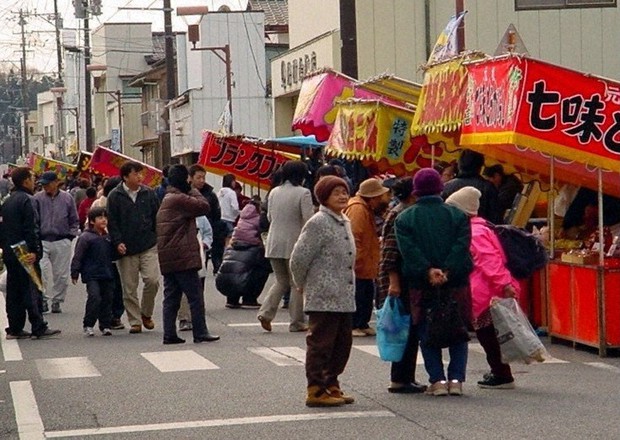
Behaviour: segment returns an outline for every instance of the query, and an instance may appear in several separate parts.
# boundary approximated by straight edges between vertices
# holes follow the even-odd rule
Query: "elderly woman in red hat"
[[[306,339],[307,346],[306,359],[307,394],[306,405],[312,407],[330,407],[354,402],[353,397],[344,394],[340,388],[338,377],[344,370],[350,354],[352,343],[352,314],[355,310],[355,276],[353,268],[356,252],[354,241],[349,219],[343,213],[349,199],[348,185],[342,178],[334,176],[326,176],[317,183],[314,190],[315,195],[320,204],[319,210],[305,225],[294,247],[290,260],[290,268],[295,283],[304,294],[304,310],[309,318],[309,327]]]

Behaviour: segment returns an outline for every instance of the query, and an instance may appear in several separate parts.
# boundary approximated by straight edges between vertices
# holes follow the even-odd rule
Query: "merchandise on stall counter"
[[[26,257],[29,253],[26,241],[21,241],[11,246],[21,265],[26,271],[39,291],[43,292],[43,284],[40,275],[33,264],[26,262]]]

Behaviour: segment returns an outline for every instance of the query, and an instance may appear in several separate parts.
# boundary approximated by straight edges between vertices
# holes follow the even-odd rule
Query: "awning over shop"
[[[204,166],[208,171],[221,175],[231,173],[235,175],[237,180],[264,189],[269,189],[272,172],[285,162],[292,159],[299,159],[299,148],[296,148],[298,154],[289,154],[277,148],[280,144],[263,139],[232,135],[224,136],[214,132],[205,130],[202,147],[198,162]]]
[[[48,158],[33,152],[29,156],[27,162],[28,165],[37,176],[47,171],[54,171],[61,180],[64,180],[68,174],[73,172],[77,169],[75,165]]]
[[[425,135],[417,136],[411,136],[410,130],[413,117],[412,110],[378,101],[358,100],[340,101],[337,106],[338,114],[326,149],[328,153],[349,159],[357,159],[377,164],[375,168],[380,172],[390,172],[398,176],[419,168],[432,166],[434,160],[452,160],[456,156],[447,150],[445,142],[441,141],[431,145]]]
[[[300,92],[292,123],[292,129],[301,131],[304,135],[315,135],[318,141],[325,141],[329,138],[337,113],[335,106],[337,101],[350,98],[385,99],[376,93],[360,88],[354,87],[359,83],[352,78],[329,69],[323,69],[312,75],[304,78]]]
[[[98,146],[93,153],[90,163],[90,169],[103,175],[109,177],[114,176],[118,176],[120,172],[120,167],[128,160],[139,162],[137,160],[101,146]],[[160,170],[144,163],[142,163],[144,170],[144,177],[143,184],[154,187],[160,184],[162,178],[162,174]]]
[[[418,103],[422,89],[422,85],[390,75],[382,75],[370,79],[361,83],[356,87],[368,90],[375,93],[386,97],[392,100],[400,102],[414,108]]]
[[[159,138],[157,137],[153,137],[151,138],[144,138],[137,141],[131,144],[132,147],[139,148],[150,148],[155,147],[159,145]]]
[[[470,83],[468,94],[469,116],[462,126],[461,145],[518,145],[593,167],[598,167],[620,173],[620,83],[592,76],[533,59],[510,56],[470,64],[467,66]]]

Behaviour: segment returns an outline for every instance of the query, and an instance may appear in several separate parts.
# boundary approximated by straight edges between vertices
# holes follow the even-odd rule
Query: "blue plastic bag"
[[[404,307],[400,298],[388,296],[385,301],[382,308],[377,311],[377,334],[376,339],[380,358],[385,361],[396,362],[401,361],[408,341],[411,316],[405,312]]]

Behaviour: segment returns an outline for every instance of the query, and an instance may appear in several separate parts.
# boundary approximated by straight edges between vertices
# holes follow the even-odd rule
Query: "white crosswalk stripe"
[[[40,375],[43,379],[63,379],[72,378],[95,377],[101,376],[99,371],[87,357],[69,357],[65,358],[39,359],[35,361],[38,370]]]
[[[249,347],[248,351],[258,355],[278,366],[297,366],[305,364],[305,357],[306,353],[304,349],[297,347]]]
[[[206,370],[219,369],[219,367],[199,354],[192,350],[181,350],[177,351],[166,351],[142,353],[140,354],[161,372],[178,372],[185,371]]]

